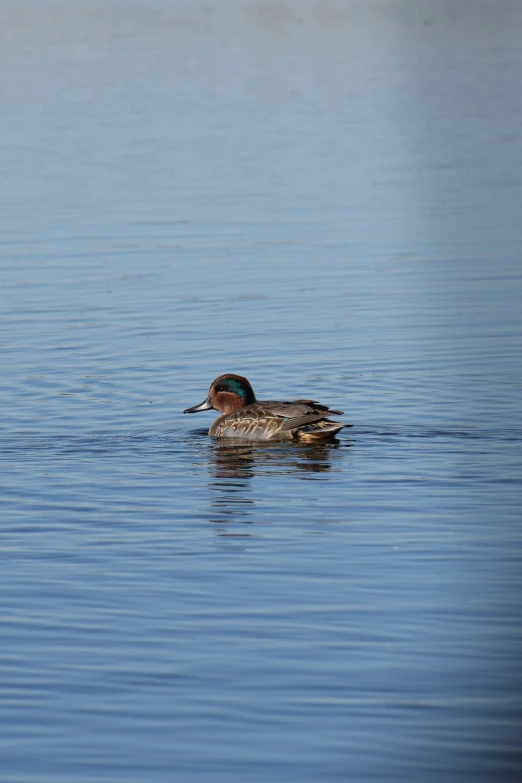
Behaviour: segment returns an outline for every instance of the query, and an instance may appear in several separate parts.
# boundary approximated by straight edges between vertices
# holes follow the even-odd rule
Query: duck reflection
[[[300,473],[318,473],[327,472],[332,469],[332,458],[333,450],[339,447],[340,443],[334,440],[327,443],[307,444],[279,443],[268,446],[255,443],[225,443],[221,441],[213,442],[211,451],[212,463],[212,473],[215,479],[249,479],[258,474],[269,472],[285,474]]]
[[[251,524],[255,522],[256,505],[259,501],[252,496],[252,480],[258,477],[269,475],[280,476],[296,476],[303,480],[319,480],[321,475],[335,469],[335,461],[341,457],[338,451],[341,444],[338,440],[322,443],[311,444],[277,443],[269,445],[251,442],[248,443],[228,440],[226,441],[212,441],[208,446],[210,480],[209,485],[212,506],[216,516],[210,520],[214,523],[239,522],[245,524]],[[223,530],[220,535],[233,535]],[[246,532],[240,532],[241,536],[250,535]],[[350,445],[343,442],[342,447]]]

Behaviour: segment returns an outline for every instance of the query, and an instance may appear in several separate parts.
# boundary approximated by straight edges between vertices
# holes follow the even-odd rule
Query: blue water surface
[[[0,522],[1,526],[0,783],[317,783],[321,781],[517,781],[521,779],[522,657],[522,361],[522,101],[522,7],[519,2],[281,0],[50,2],[0,0],[0,353]],[[213,414],[182,415],[183,409],[203,401],[211,381],[224,371],[247,375],[260,399],[311,397],[345,411],[344,421],[354,424],[330,444],[217,443],[206,435]]]

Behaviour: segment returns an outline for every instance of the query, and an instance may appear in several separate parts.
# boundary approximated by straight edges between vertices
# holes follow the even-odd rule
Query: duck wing
[[[324,420],[330,415],[342,415],[342,411],[335,410],[331,409],[327,406],[312,400],[297,400],[289,402],[283,402],[269,401],[261,403],[265,409],[269,409],[272,415],[285,419],[278,431],[280,432],[289,431]]]

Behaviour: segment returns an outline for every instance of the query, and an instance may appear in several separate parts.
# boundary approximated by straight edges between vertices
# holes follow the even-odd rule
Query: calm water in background
[[[1,351],[0,510],[2,537],[0,655],[0,782],[5,783],[169,783],[175,781],[516,781],[522,775],[521,739],[522,267],[522,7],[519,2],[148,2],[7,2],[0,2],[0,347]],[[213,415],[181,416],[183,408],[202,401],[213,378],[226,370],[246,374],[260,398],[313,397],[343,409],[354,427],[329,446],[218,444],[205,435]]]

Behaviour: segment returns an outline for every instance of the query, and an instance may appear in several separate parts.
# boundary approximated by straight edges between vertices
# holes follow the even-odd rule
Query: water
[[[2,386],[0,443],[1,585],[1,783],[159,783],[175,781],[515,781],[521,779],[521,409],[522,71],[522,8],[518,2],[146,2],[6,2],[0,3],[0,201],[3,215],[0,253]],[[260,398],[313,397],[344,411],[354,427],[326,446],[215,443],[205,435],[213,414],[184,417],[181,410],[202,400],[212,379],[226,370],[245,374]]]

